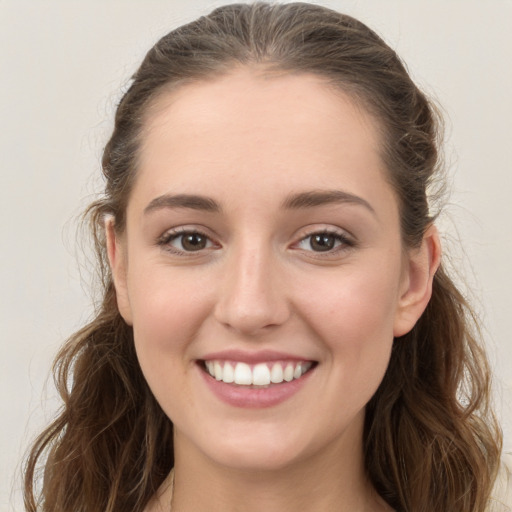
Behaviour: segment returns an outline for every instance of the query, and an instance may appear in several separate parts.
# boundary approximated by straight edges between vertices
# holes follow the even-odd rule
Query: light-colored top
[[[502,464],[495,485],[490,504],[489,505],[488,512],[512,512],[512,453],[508,453],[503,455]]]

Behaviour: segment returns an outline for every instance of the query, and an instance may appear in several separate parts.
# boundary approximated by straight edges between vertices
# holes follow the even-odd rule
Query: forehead
[[[320,77],[308,74],[266,74],[250,68],[241,68],[217,78],[189,84],[161,94],[147,111],[141,141],[137,181],[141,181],[148,196],[156,196],[169,189],[194,187],[182,192],[209,192],[221,182],[229,183],[230,188],[237,186],[249,195],[254,195],[255,177],[282,189],[338,188],[342,186],[361,196],[370,183],[385,183],[385,172],[379,150],[380,146],[377,122],[358,102]]]
[[[331,134],[339,140],[343,135],[343,125],[358,125],[360,135],[365,135],[360,142],[377,142],[378,123],[368,112],[354,94],[350,95],[330,83],[326,78],[308,73],[271,72],[259,67],[239,67],[217,77],[195,81],[163,90],[146,110],[142,138],[145,144],[154,130],[170,128],[170,123],[175,122],[174,128],[180,132],[175,135],[186,135],[187,130],[192,130],[194,136],[201,136],[206,132],[209,136],[220,128],[230,131],[235,135],[250,125],[253,131],[281,130],[291,134],[305,127],[311,136],[333,129],[333,122],[338,124],[339,130]]]

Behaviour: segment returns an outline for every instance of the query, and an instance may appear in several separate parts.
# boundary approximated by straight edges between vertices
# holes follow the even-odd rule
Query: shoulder
[[[488,512],[512,512],[512,453],[508,453],[503,456],[501,465],[492,495],[488,510]]]

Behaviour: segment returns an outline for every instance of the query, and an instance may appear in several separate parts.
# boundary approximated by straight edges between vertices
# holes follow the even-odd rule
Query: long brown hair
[[[435,109],[410,78],[398,56],[376,34],[359,21],[323,7],[300,3],[280,5],[259,3],[227,5],[166,35],[149,51],[118,106],[113,134],[105,147],[102,163],[105,180],[105,194],[86,211],[93,231],[104,294],[94,321],[72,336],[57,356],[54,369],[56,385],[64,403],[56,420],[38,437],[27,459],[25,475],[25,502],[27,511],[67,512],[142,511],[173,465],[172,424],[156,402],[143,377],[134,351],[132,330],[119,315],[110,271],[106,259],[103,226],[105,214],[114,216],[117,230],[124,229],[126,207],[137,171],[137,153],[146,112],[158,94],[188,82],[216,77],[238,66],[261,65],[270,70],[317,74],[361,103],[380,123],[383,159],[400,205],[402,238],[405,247],[417,246],[434,218],[433,205],[427,193],[439,175],[439,125]],[[395,340],[389,367],[380,387],[367,406],[364,434],[365,464],[369,478],[381,496],[397,511],[481,512],[486,508],[497,470],[502,438],[490,407],[489,368],[472,311],[442,266],[434,278],[432,300],[411,333]]]

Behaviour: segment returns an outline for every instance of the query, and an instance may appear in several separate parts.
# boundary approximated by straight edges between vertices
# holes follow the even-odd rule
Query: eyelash
[[[346,251],[351,248],[355,247],[356,244],[354,240],[345,234],[335,230],[326,229],[322,229],[310,233],[303,237],[299,242],[295,244],[296,246],[309,242],[309,246],[310,248],[314,236],[326,236],[334,238],[334,247],[324,251],[316,251],[305,249],[303,249],[316,255],[315,257],[327,257],[336,255],[341,252]]]
[[[215,244],[208,235],[197,229],[178,228],[172,231],[167,232],[158,239],[157,244],[173,254],[190,256],[196,253],[201,254],[204,250],[211,249]],[[327,257],[335,255],[340,252],[345,251],[356,246],[356,242],[345,234],[335,230],[324,229],[309,233],[293,245],[296,247],[308,241],[311,248],[312,238],[315,236],[324,235],[335,238],[334,247],[324,251],[316,251],[305,249],[301,249],[314,254],[317,257]],[[187,235],[194,235],[202,237],[206,239],[206,243],[211,245],[196,251],[191,251],[183,249],[179,249],[171,245],[171,242],[180,239],[183,248],[183,238]]]
[[[214,245],[210,237],[202,231],[197,229],[178,228],[167,232],[158,239],[157,244],[173,254],[182,255],[192,255],[195,253],[202,253],[206,248],[196,251],[189,251],[176,248],[171,245],[172,242],[181,238],[181,244],[183,248],[183,238],[187,235],[195,235],[205,238],[207,245],[209,242],[210,246],[209,248]]]

